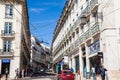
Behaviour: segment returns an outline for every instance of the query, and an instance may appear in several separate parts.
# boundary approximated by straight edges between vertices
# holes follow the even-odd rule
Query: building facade
[[[41,68],[43,69],[47,69],[49,67],[50,61],[50,48],[42,44],[36,37],[32,36],[31,37],[31,63],[33,70],[34,71],[35,71]]]
[[[0,0],[0,30],[1,30],[0,35],[0,74],[2,75],[6,74],[6,70],[8,70],[8,76],[10,79],[14,79],[15,75],[16,75],[15,71],[17,68],[20,72],[23,68],[28,68],[30,63],[30,34],[29,27],[28,14],[27,9],[26,0]]]
[[[119,0],[112,0],[108,1],[104,0],[68,0],[66,3],[59,20],[56,27],[54,31],[54,35],[52,45],[52,53],[54,65],[54,71],[55,69],[57,64],[60,63],[62,67],[61,61],[62,62],[64,62],[64,56],[66,56],[68,57],[68,61],[67,65],[68,65],[70,69],[71,67],[74,68],[74,71],[76,75],[76,78],[78,78],[78,73],[76,72],[80,71],[81,76],[81,80],[82,79],[86,78],[93,66],[95,68],[95,72],[99,75],[98,70],[100,67],[100,66],[104,66],[108,71],[107,72],[107,77],[112,80],[118,80],[118,79],[120,75],[120,22],[119,24],[120,19],[117,17],[120,17],[120,12],[119,8],[120,8],[119,2],[120,2]]]

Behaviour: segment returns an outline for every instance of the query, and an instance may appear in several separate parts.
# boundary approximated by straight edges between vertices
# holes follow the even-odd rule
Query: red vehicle
[[[69,70],[62,70],[60,75],[59,73],[57,77],[58,77],[58,80],[74,80],[74,73]]]

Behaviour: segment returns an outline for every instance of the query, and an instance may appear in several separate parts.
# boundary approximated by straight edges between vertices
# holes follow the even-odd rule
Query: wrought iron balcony
[[[0,57],[7,58],[13,57],[14,51],[13,49],[8,50],[0,49]]]
[[[92,35],[93,35],[101,30],[99,28],[99,23],[97,22],[91,27],[91,31]]]
[[[94,35],[100,31],[99,27],[99,23],[97,22],[85,32],[72,44],[71,43],[70,50],[70,51],[74,50],[77,46],[78,48],[78,45],[82,43],[86,40],[90,38],[90,37]]]
[[[91,35],[91,32],[89,28],[84,34],[84,40],[88,39]]]
[[[82,34],[79,38],[79,43],[82,43],[84,40],[84,35]]]
[[[11,33],[7,33],[5,30],[1,30],[1,37],[4,38],[14,38],[15,36],[15,31],[11,31]]]
[[[94,12],[98,7],[98,0],[91,0],[90,2],[91,8],[91,12]]]

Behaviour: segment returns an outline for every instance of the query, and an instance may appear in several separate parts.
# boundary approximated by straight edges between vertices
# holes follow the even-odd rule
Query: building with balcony
[[[33,71],[35,71],[41,68],[44,69],[42,68],[46,69],[50,67],[51,54],[49,53],[51,53],[50,48],[46,46],[40,41],[35,37],[33,36],[31,36],[31,65],[33,69]]]
[[[1,29],[0,36],[0,74],[3,75],[4,75],[6,70],[8,70],[8,76],[10,79],[14,79],[15,75],[16,75],[15,70],[18,68],[20,72],[23,68],[28,68],[30,64],[30,36],[29,25],[28,14],[26,0],[0,0],[0,31]]]
[[[120,12],[119,8],[120,8],[119,2],[120,2],[119,0],[112,0],[108,1],[104,0],[67,0],[59,20],[56,27],[54,31],[54,35],[52,43],[52,53],[54,66],[54,70],[56,70],[56,66],[58,63],[61,64],[61,67],[65,66],[63,65],[68,65],[70,69],[72,67],[74,70],[75,75],[76,73],[76,78],[78,78],[78,73],[76,72],[80,71],[81,77],[81,79],[83,79],[87,77],[86,75],[90,73],[93,66],[95,69],[96,74],[101,75],[98,72],[98,70],[102,64],[107,70],[107,77],[110,79],[114,80],[118,80],[118,79],[120,75],[120,22],[119,24],[120,19],[117,17],[120,17]],[[65,59],[63,58],[67,56],[67,58]],[[66,61],[68,63],[63,63]],[[95,76],[98,77],[97,75]]]

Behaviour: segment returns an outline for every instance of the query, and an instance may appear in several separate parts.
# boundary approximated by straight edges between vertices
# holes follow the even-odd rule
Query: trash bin
[[[90,80],[90,75],[91,73],[90,72],[86,72],[86,80]]]

